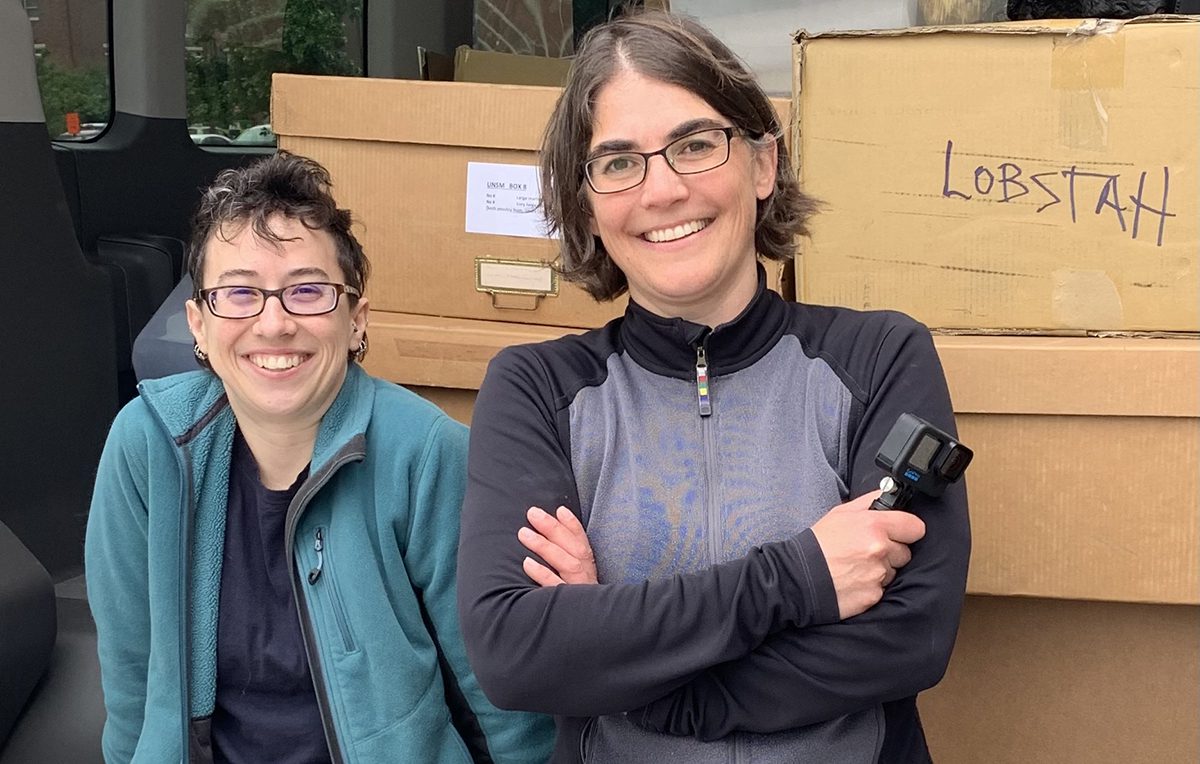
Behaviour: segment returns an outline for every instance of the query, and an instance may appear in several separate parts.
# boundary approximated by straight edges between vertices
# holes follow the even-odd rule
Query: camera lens
[[[966,466],[969,457],[963,448],[956,445],[950,452],[943,463],[941,471],[943,478],[949,481],[956,481]]]

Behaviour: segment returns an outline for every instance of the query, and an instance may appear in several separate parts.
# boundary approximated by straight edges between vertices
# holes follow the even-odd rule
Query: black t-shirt
[[[218,620],[216,703],[212,720],[213,751],[215,762],[311,764],[331,761],[291,588],[292,571],[288,567],[284,536],[288,505],[309,472],[306,467],[290,488],[281,491],[269,490],[260,483],[257,462],[239,431],[235,434],[231,466]]]

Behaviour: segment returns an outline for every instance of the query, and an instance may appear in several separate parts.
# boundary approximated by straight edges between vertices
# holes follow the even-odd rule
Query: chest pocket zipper
[[[307,575],[308,584],[315,589],[322,578],[326,579],[320,588],[328,599],[346,652],[354,652],[356,648],[338,588],[333,577],[332,568],[328,571],[324,570],[329,552],[325,527],[318,527],[314,533],[313,549],[316,555],[316,562]]]

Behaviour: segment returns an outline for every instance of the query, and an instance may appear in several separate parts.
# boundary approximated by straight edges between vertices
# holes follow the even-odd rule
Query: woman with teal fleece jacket
[[[455,611],[455,560],[467,441],[466,429],[414,394],[370,376],[351,363],[343,387],[321,423],[309,477],[292,509],[290,549],[296,570],[311,571],[319,564],[313,541],[318,528],[324,533],[323,574],[311,585],[308,574],[293,581],[318,658],[312,662],[314,676],[327,694],[327,708],[343,762],[469,762],[471,756],[450,720],[444,686],[457,686],[475,713],[495,762],[543,762],[548,756],[552,728],[545,717],[498,711],[485,699],[466,662]],[[108,717],[103,734],[106,761],[171,762],[185,758],[184,740],[212,713],[215,689],[216,621],[230,455],[235,423],[220,380],[206,372],[194,372],[142,383],[140,395],[117,416],[101,461],[87,536],[88,594],[97,623]],[[437,646],[454,675],[441,676]]]
[[[281,152],[245,168],[224,171],[205,193],[197,212],[188,266],[197,290],[185,307],[198,361],[208,369],[147,382],[116,418],[101,458],[87,530],[85,557],[89,600],[95,620],[107,716],[102,743],[106,761],[306,764],[394,762],[532,764],[548,757],[552,733],[548,717],[498,710],[486,700],[468,664],[456,614],[456,556],[467,447],[467,429],[409,391],[366,374],[359,365],[367,346],[366,258],[350,231],[350,212],[335,207],[326,170],[310,160]]]

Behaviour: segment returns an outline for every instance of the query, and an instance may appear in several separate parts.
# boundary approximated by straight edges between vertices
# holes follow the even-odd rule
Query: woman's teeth
[[[250,361],[261,368],[272,370],[280,370],[292,368],[300,364],[303,360],[302,356],[298,355],[251,355]]]
[[[708,221],[696,220],[669,228],[649,231],[642,236],[647,240],[654,243],[661,243],[676,240],[695,233],[701,230],[707,226]]]

